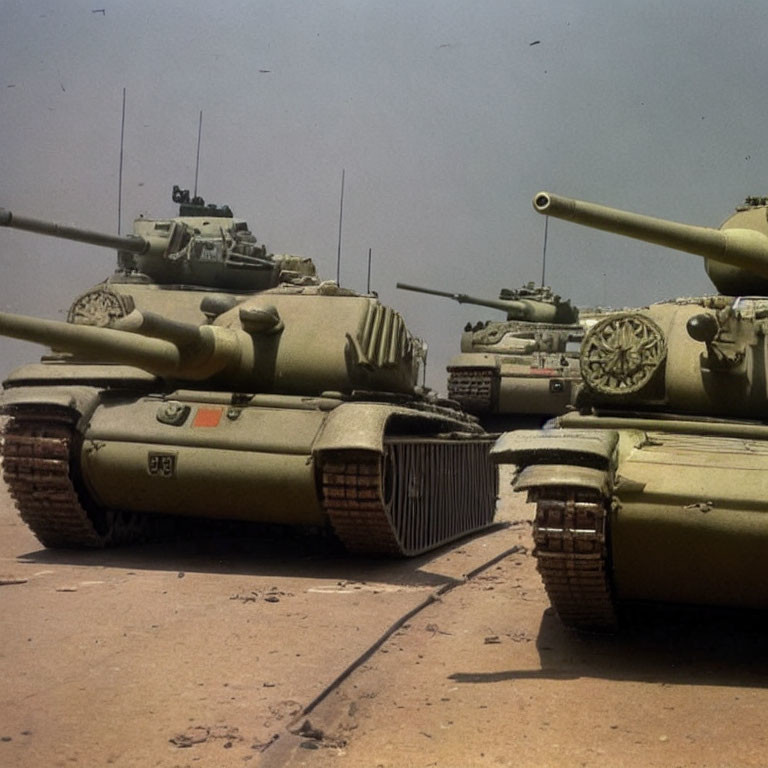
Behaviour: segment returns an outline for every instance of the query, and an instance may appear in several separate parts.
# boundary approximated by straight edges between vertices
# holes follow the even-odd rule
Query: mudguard
[[[498,463],[514,464],[521,468],[531,465],[560,465],[560,469],[573,465],[605,471],[615,468],[615,456],[620,434],[616,431],[602,430],[520,430],[503,434],[497,441],[491,451],[491,459]]]
[[[133,386],[142,390],[158,380],[154,376],[134,367],[117,365],[75,364],[64,362],[56,362],[28,364],[13,370],[3,383],[3,389],[0,393],[0,414],[12,415],[15,409],[33,407],[58,408],[74,412],[77,416],[78,428],[81,432],[98,405],[104,388]]]
[[[530,490],[531,488],[562,487],[574,487],[594,490],[604,496],[609,495],[611,488],[610,476],[608,472],[588,467],[568,465],[550,464],[528,466],[522,469],[513,481],[513,490],[518,491]]]
[[[47,386],[10,388],[0,393],[0,414],[12,415],[15,409],[25,407],[62,408],[76,413],[78,422],[87,422],[99,402],[101,389],[95,387],[81,386]]]
[[[393,405],[364,402],[357,403],[349,402],[340,405],[328,414],[313,444],[312,451],[313,457],[323,451],[346,450],[360,450],[384,453],[384,436],[390,423],[396,419],[400,424],[413,425],[413,433],[422,433],[424,423],[429,423],[429,431],[435,433],[461,431],[476,435],[482,433],[480,429],[428,411],[418,411]],[[406,426],[405,433],[409,431]]]

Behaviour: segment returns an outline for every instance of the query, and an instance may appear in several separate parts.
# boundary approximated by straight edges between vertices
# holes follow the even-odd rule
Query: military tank
[[[99,287],[100,298],[89,307],[77,298],[66,322],[0,313],[0,334],[49,346],[54,352],[13,372],[3,384],[0,413],[9,417],[3,441],[3,475],[24,521],[46,547],[102,547],[146,538],[161,515],[232,519],[332,529],[351,552],[412,556],[491,524],[497,491],[496,469],[489,459],[490,438],[473,419],[416,386],[425,346],[409,333],[400,315],[374,298],[317,281],[307,262],[238,251],[237,223],[209,212],[204,218],[217,233],[215,249],[206,248],[206,231],[193,215],[159,228],[162,233],[182,227],[184,236],[144,235],[101,242],[146,259],[138,264],[122,256],[118,274]],[[43,223],[5,214],[3,222],[41,232]],[[201,245],[202,252],[213,251],[215,270],[198,263],[192,251]],[[49,228],[51,234],[95,241],[98,236]],[[243,284],[234,280],[234,273],[249,277]],[[223,283],[240,290],[222,292]]]
[[[466,324],[461,339],[461,353],[450,360],[448,366],[448,396],[460,404],[463,409],[478,416],[487,427],[510,427],[542,422],[565,411],[572,402],[579,376],[578,346],[584,331],[579,322],[579,310],[544,286],[537,286],[531,282],[516,290],[502,289],[498,299],[487,299],[400,283],[397,288],[453,299],[459,303],[488,307],[506,313],[506,321],[484,321]]]
[[[496,461],[517,465],[514,490],[526,492],[537,508],[533,529],[537,565],[552,604],[565,624],[578,629],[608,629],[616,626],[622,604],[634,601],[768,608],[768,569],[764,558],[768,547],[768,356],[768,199],[752,197],[717,229],[686,225],[540,192],[534,199],[534,208],[541,213],[702,256],[718,295],[682,298],[605,316],[586,333],[580,352],[582,381],[577,397],[578,410],[555,419],[554,428],[504,434],[492,450]]]
[[[18,215],[6,209],[0,209],[0,226],[17,229],[117,250],[117,268],[113,275],[87,291],[72,303],[68,318],[69,322],[104,325],[136,308],[162,313],[173,313],[174,317],[191,322],[203,322],[210,313],[231,302],[233,296],[246,295],[286,282],[317,283],[316,271],[311,259],[292,255],[268,253],[266,247],[258,242],[243,219],[235,218],[230,207],[208,204],[200,197],[190,198],[189,191],[173,186],[172,198],[179,206],[179,216],[168,219],[138,218],[133,222],[133,235],[120,236]],[[207,298],[205,311],[201,309],[202,298]]]

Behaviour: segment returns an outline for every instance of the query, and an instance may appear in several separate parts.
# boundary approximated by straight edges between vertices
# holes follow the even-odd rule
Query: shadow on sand
[[[257,576],[295,576],[339,580],[380,582],[400,586],[437,587],[456,581],[452,577],[428,570],[430,563],[470,540],[488,535],[504,527],[502,523],[419,556],[410,558],[390,558],[347,554],[337,539],[326,531],[302,530],[285,526],[266,525],[244,522],[226,522],[210,520],[182,520],[174,527],[173,534],[154,542],[106,549],[42,549],[19,555],[19,562],[53,565],[60,564],[142,570],[234,574]]]
[[[768,688],[768,613],[742,610],[669,606],[635,606],[625,609],[620,632],[613,634],[581,633],[566,629],[550,607],[543,614],[536,643],[540,659],[540,670],[507,670],[491,673],[455,673],[449,679],[464,683],[493,683],[526,679],[554,680],[587,677],[668,685],[714,685]]]

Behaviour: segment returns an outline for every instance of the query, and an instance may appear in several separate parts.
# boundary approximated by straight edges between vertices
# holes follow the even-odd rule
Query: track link
[[[533,532],[537,567],[551,602],[564,624],[577,629],[606,631],[616,628],[617,619],[610,578],[607,513],[608,501],[595,491],[573,487],[531,489],[528,499],[537,503]]]
[[[149,527],[147,517],[134,513],[121,513],[98,509],[82,499],[72,479],[73,469],[80,442],[71,413],[66,411],[31,409],[14,414],[6,426],[3,441],[3,476],[22,519],[44,546],[51,548],[96,548],[136,541],[145,536]]]
[[[337,535],[347,549],[354,553],[393,556],[414,556],[488,526],[493,520],[498,489],[497,473],[488,456],[490,440],[480,439],[467,440],[398,438],[386,440],[384,454],[360,451],[328,451],[322,458],[323,506]]]

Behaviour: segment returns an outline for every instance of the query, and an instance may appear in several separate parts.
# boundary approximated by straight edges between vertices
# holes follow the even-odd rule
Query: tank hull
[[[448,397],[459,403],[463,409],[480,417],[483,421],[488,417],[501,417],[510,427],[534,417],[541,422],[563,413],[574,402],[579,376],[578,359],[569,358],[567,367],[562,364],[562,355],[511,356],[482,353],[463,353],[453,358],[448,364]]]
[[[497,492],[496,472],[487,455],[492,440],[458,413],[444,409],[374,402],[352,402],[332,397],[273,395],[241,396],[206,390],[153,391],[151,378],[138,371],[127,388],[129,368],[119,365],[120,376],[110,378],[110,366],[58,364],[54,380],[44,377],[51,365],[30,366],[11,377],[0,405],[10,419],[4,442],[3,473],[23,517],[44,544],[51,546],[106,546],[145,537],[157,515],[248,520],[254,522],[333,528],[350,551],[412,556],[491,524]],[[456,481],[469,468],[467,488]],[[146,389],[137,393],[136,380]]]
[[[623,481],[616,493],[617,503],[611,513],[613,578],[616,594],[619,600],[646,600],[768,608],[768,567],[765,562],[768,540],[768,440],[744,439],[707,434],[695,435],[650,431],[644,434],[647,442],[638,444],[636,432],[620,432],[620,443],[630,442],[617,470]]]
[[[495,459],[519,466],[514,486],[538,504],[533,530],[539,569],[553,604],[565,623],[582,629],[612,628],[617,622],[617,605],[635,601],[768,608],[768,569],[764,556],[768,542],[768,428],[736,422],[677,421],[570,415],[560,420],[561,429],[506,434],[494,447]]]

